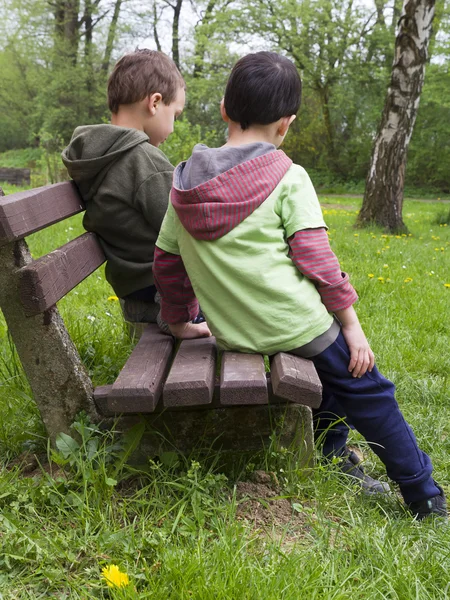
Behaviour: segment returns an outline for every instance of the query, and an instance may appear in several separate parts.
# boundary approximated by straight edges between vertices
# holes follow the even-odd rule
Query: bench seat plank
[[[180,345],[163,390],[163,402],[165,407],[196,406],[211,403],[214,391],[216,355],[216,343],[213,337],[188,340],[184,340]]]
[[[34,261],[20,270],[20,297],[27,316],[35,315],[43,312],[52,306],[100,266],[106,260],[95,233],[85,233],[61,247]]]
[[[0,199],[0,247],[15,240],[22,239],[28,235],[80,212],[84,210],[84,205],[73,182],[64,182],[5,196]]]
[[[222,361],[220,385],[220,404],[224,406],[235,405],[243,405],[264,404],[268,404],[268,392],[264,361],[262,355],[256,354],[246,354],[234,352],[224,352],[222,356]]]
[[[162,392],[164,379],[168,371],[173,350],[173,338],[160,332],[157,324],[149,324],[144,331],[139,341],[118,377],[107,397],[106,407],[109,412],[118,413],[148,413],[154,411]]]
[[[290,401],[308,406],[312,408],[319,408],[322,398],[322,385],[315,369],[314,364],[310,361],[294,355],[285,353],[278,353],[273,358],[271,362],[271,377],[273,392],[276,396]]]

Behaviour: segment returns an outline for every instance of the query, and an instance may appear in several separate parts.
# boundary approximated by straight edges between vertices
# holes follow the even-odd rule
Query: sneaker
[[[415,502],[408,504],[408,507],[413,516],[419,521],[429,517],[433,517],[443,519],[447,522],[448,520],[448,513],[445,494],[442,488],[436,484],[437,488],[440,490],[440,494],[431,498],[419,502]]]
[[[388,483],[374,479],[366,474],[361,466],[361,462],[356,453],[346,448],[343,457],[343,462],[339,465],[340,470],[354,478],[361,487],[363,492],[368,495],[385,495],[390,493],[390,487]]]

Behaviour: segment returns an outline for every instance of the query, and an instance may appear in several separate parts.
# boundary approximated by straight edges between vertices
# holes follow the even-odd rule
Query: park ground
[[[126,458],[135,441],[99,431],[81,415],[74,428],[81,437],[81,444],[70,438],[51,451],[18,360],[0,320],[0,598],[7,600],[48,598],[89,600],[100,598],[178,599],[301,600],[422,600],[450,598],[450,528],[430,522],[418,523],[410,520],[397,493],[381,499],[363,497],[337,470],[319,463],[307,470],[299,469],[295,448],[280,448],[274,439],[271,447],[254,456],[225,456],[198,449],[188,457],[172,452],[138,467],[127,465]],[[355,230],[354,225],[361,200],[355,196],[320,196],[331,243],[359,294],[357,310],[382,372],[397,384],[398,400],[423,449],[433,457],[436,478],[450,496],[450,354],[448,350],[450,327],[450,205],[441,201],[406,200],[403,215],[410,234],[388,235],[377,229]],[[96,385],[113,382],[132,346],[123,324],[118,303],[99,270],[58,305],[68,328]],[[33,255],[37,257],[83,232],[79,216],[28,238]],[[383,467],[358,434],[353,434],[352,443],[366,457],[365,470],[385,480]],[[101,572],[113,578],[110,588]]]

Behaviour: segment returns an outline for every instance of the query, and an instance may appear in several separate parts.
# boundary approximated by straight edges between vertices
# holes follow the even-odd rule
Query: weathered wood
[[[84,205],[73,182],[64,182],[6,196],[0,199],[0,247],[12,241],[19,240],[32,233],[84,210]]]
[[[164,451],[191,452],[193,448],[209,450],[240,452],[254,452],[270,446],[296,449],[298,453],[298,465],[310,464],[313,460],[314,446],[311,408],[305,406],[285,403],[273,405],[244,406],[190,409],[168,409],[162,412],[149,415],[121,418],[116,425],[117,430],[122,431],[144,419],[147,427],[138,452],[133,456],[133,462],[147,462],[148,456],[159,455]]]
[[[118,413],[148,413],[154,411],[162,392],[164,380],[169,368],[173,347],[173,338],[160,332],[156,324],[149,324],[143,333],[138,343],[114,384],[108,397],[106,405],[108,411]]]
[[[19,186],[22,185],[30,185],[30,180],[31,170],[28,168],[12,168],[0,167],[0,181]]]
[[[19,275],[20,297],[27,316],[39,314],[54,305],[72,289],[100,266],[106,260],[95,233],[86,233],[26,266],[21,270]]]
[[[94,421],[99,418],[92,400],[92,385],[74,345],[56,308],[48,310],[44,314],[26,319],[20,300],[17,285],[17,271],[33,260],[24,240],[0,248],[0,305],[26,375],[29,382],[37,405],[50,438],[54,442],[56,435],[62,431],[68,433],[77,414],[82,410],[88,413]]]
[[[263,356],[256,354],[245,354],[233,352],[224,352],[222,356],[221,376],[220,385],[220,404],[225,406],[234,405],[244,405],[267,404],[268,397],[267,383]]]
[[[163,394],[163,402],[166,407],[199,405],[211,403],[214,390],[216,351],[216,343],[214,337],[182,341],[179,348],[164,387]]]
[[[294,355],[283,353],[278,353],[273,358],[271,362],[271,380],[274,394],[279,397],[287,400],[314,408],[319,408],[322,398],[322,385],[312,362]]]
[[[111,417],[115,415],[115,413],[109,410],[107,404],[107,399],[112,389],[112,384],[95,387],[93,393],[93,397],[97,410],[100,415],[107,417]]]

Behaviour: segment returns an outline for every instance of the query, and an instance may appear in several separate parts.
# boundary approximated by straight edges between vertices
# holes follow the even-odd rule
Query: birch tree
[[[357,224],[363,226],[373,223],[377,224],[392,232],[407,231],[402,216],[404,185],[408,145],[412,135],[418,110],[423,83],[435,9],[435,0],[404,0],[398,31],[395,42],[395,52],[390,83],[380,124],[373,148],[371,162],[366,181],[366,188],[362,208],[359,214]]]

